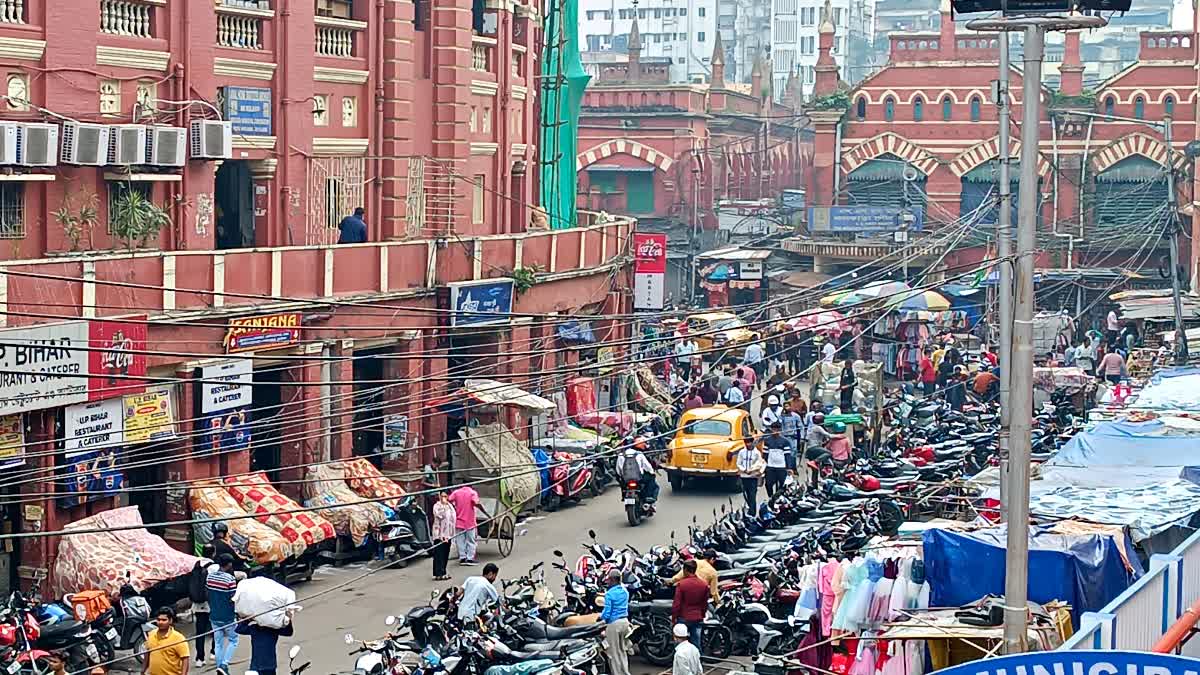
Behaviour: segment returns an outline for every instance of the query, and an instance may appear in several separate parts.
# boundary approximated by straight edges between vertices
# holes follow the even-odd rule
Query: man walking
[[[742,364],[754,373],[751,388],[755,387],[753,383],[764,379],[765,361],[765,356],[763,346],[758,342],[753,342],[746,347]],[[748,381],[751,378],[747,376]]]
[[[683,380],[690,382],[692,375],[692,365],[693,356],[699,352],[698,344],[690,337],[686,334],[680,336],[675,348],[675,353],[680,374]]]
[[[481,502],[478,494],[470,485],[463,485],[449,494],[449,500],[454,507],[456,515],[456,533],[454,538],[460,565],[476,565],[477,508]]]
[[[190,653],[187,639],[174,628],[175,614],[172,608],[164,606],[157,611],[155,619],[156,630],[150,632],[145,641],[145,655],[141,671],[143,675],[188,675]]]
[[[239,641],[236,631],[236,617],[233,598],[237,585],[237,581],[233,573],[234,559],[227,554],[218,554],[216,562],[220,569],[209,571],[206,583],[209,605],[210,619],[215,647],[215,660],[216,670],[219,675],[230,675],[229,666]]]
[[[261,675],[276,675],[277,669],[277,645],[280,636],[293,636],[295,630],[290,622],[280,630],[266,627],[247,621],[238,624],[237,631],[239,635],[246,635],[250,638],[251,652],[249,670]]]
[[[498,576],[499,567],[493,563],[488,563],[484,566],[482,576],[469,577],[463,584],[463,595],[458,607],[458,617],[464,624],[477,618],[479,614],[488,604],[499,600],[499,595],[495,588],[494,584]]]
[[[683,577],[676,585],[672,608],[672,623],[683,625],[688,629],[687,638],[699,649],[701,645],[701,633],[710,595],[708,584],[697,576],[697,560],[686,560],[683,564]]]
[[[783,437],[781,422],[777,421],[770,426],[770,433],[763,442],[766,453],[765,483],[768,497],[772,498],[783,490],[788,471],[788,454],[791,450],[791,444]]]
[[[676,644],[672,669],[672,675],[703,675],[703,669],[701,661],[699,648],[690,640],[688,627],[683,624],[676,624],[673,629],[673,633]]]
[[[628,617],[629,594],[621,582],[621,571],[611,569],[605,579],[608,588],[604,596],[604,608],[598,620],[606,625],[605,631],[606,649],[611,675],[631,675],[629,667],[629,655],[632,650],[632,644],[629,638],[631,628]]]
[[[338,224],[339,234],[338,244],[346,244],[363,243],[367,242],[367,227],[364,218],[366,210],[362,207],[357,207],[352,215],[347,216]]]
[[[757,494],[759,477],[762,473],[764,466],[762,455],[756,446],[754,438],[747,438],[742,449],[730,452],[731,456],[736,454],[736,468],[738,472],[746,505],[752,515],[757,515]]]

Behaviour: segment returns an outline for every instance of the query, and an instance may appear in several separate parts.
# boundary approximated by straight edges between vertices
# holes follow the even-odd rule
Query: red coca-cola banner
[[[147,331],[146,316],[134,317],[136,321],[115,321],[95,320],[89,321],[89,400],[96,401],[144,391],[147,383],[141,379],[130,379],[145,377],[147,370]]]
[[[665,274],[667,265],[666,249],[667,237],[666,233],[634,233],[635,257],[635,266],[634,270],[636,274]]]

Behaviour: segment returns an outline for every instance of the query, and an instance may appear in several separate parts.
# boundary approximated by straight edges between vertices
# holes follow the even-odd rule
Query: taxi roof
[[[707,406],[690,409],[683,414],[681,422],[685,420],[689,421],[698,419],[703,420],[716,420],[725,421],[736,425],[741,419],[749,414],[745,410],[721,405],[714,406]]]
[[[690,315],[689,319],[694,318],[705,319],[709,320],[718,319],[737,318],[736,314],[729,312],[704,312]]]

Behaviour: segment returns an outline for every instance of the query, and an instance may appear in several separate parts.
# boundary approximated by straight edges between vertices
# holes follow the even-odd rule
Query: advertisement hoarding
[[[80,403],[88,400],[89,372],[88,344],[89,340],[89,321],[77,321],[49,325],[0,331],[0,415],[5,415]]]
[[[94,320],[89,322],[89,372],[91,376],[89,384],[89,400],[97,401],[145,391],[147,366],[147,327],[145,315],[129,321]]]
[[[903,229],[902,213],[910,213],[914,219],[907,226],[908,231],[918,232],[923,230],[924,220],[924,210],[918,206],[905,209],[890,207],[864,206],[830,206],[828,207],[811,207],[808,211],[809,230],[814,233],[823,232],[845,233],[864,232],[889,232]]]
[[[224,345],[227,353],[233,353],[266,349],[274,349],[299,344],[303,316],[298,313],[280,313],[271,315],[230,319]]]
[[[68,460],[72,460],[75,455],[92,452],[97,449],[118,446],[124,444],[124,402],[120,397],[103,401],[93,402],[67,407],[64,414],[65,428],[64,450]]]
[[[667,237],[666,233],[634,233],[634,282],[633,297],[634,309],[653,310],[661,310],[665,305],[665,278],[667,262],[667,255],[666,251]]]
[[[512,279],[498,278],[476,281],[447,284],[449,291],[450,326],[473,326],[506,323],[511,319],[514,297],[514,283]]]
[[[249,406],[252,401],[253,359],[244,358],[200,367],[197,371],[200,381],[197,385],[197,396],[199,409],[202,414],[209,414]]]

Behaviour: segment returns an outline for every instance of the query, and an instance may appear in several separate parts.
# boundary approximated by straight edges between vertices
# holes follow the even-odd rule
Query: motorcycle
[[[117,634],[114,644],[115,648],[132,650],[132,656],[139,665],[145,661],[145,643],[151,632],[156,629],[151,615],[152,610],[148,601],[128,584],[124,584],[120,590],[120,599],[112,628]]]
[[[629,524],[634,527],[638,526],[644,518],[649,518],[655,514],[654,502],[646,499],[643,489],[639,481],[633,480],[623,482],[622,493],[622,500]]]
[[[397,567],[404,568],[416,554],[429,550],[431,542],[425,511],[419,507],[412,496],[407,496],[395,507],[393,516],[387,521],[375,527],[371,533],[377,547],[377,555],[380,559],[387,557],[394,561]]]
[[[566,503],[579,503],[592,483],[593,466],[583,456],[573,453],[557,451],[551,456],[550,479],[551,484],[543,499],[543,507],[548,511],[555,511]]]

